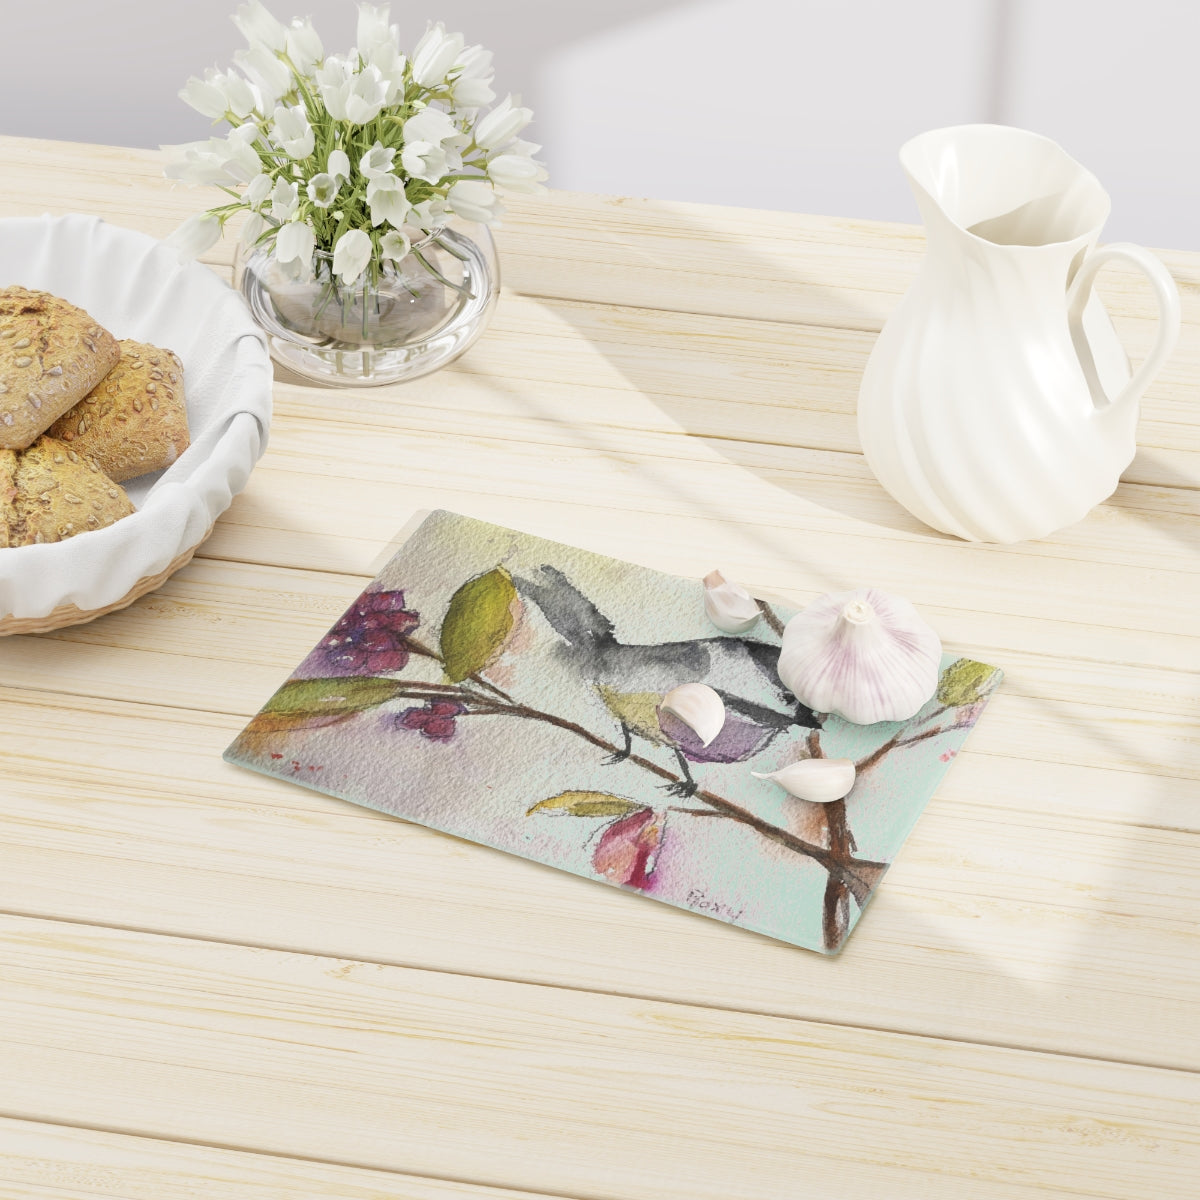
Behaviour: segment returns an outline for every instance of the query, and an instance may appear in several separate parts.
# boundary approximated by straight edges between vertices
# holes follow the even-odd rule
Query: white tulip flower
[[[324,50],[322,42],[313,25],[311,18],[302,20],[296,17],[286,29],[286,52],[301,74],[309,74],[313,67],[323,56]]]
[[[284,50],[286,43],[286,30],[282,23],[271,14],[259,0],[246,0],[231,19],[251,47],[262,45],[272,52]]]
[[[229,111],[241,119],[245,118],[259,105],[259,98],[250,84],[240,76],[231,71],[226,73],[215,72],[208,81],[224,93]]]
[[[240,239],[243,246],[247,248],[253,247],[266,227],[266,220],[259,212],[251,212],[247,217],[241,230]]]
[[[191,216],[165,239],[165,243],[176,251],[181,258],[192,259],[210,249],[220,238],[222,229],[219,217],[207,212]]]
[[[252,210],[258,210],[270,194],[273,186],[272,177],[264,172],[261,172],[250,181],[243,198],[248,202]]]
[[[327,173],[337,179],[344,181],[349,179],[351,167],[350,161],[346,153],[340,149],[335,149],[330,153],[327,163]]]
[[[407,256],[411,249],[411,241],[407,234],[397,229],[391,229],[381,238],[381,257],[398,262]]]
[[[385,175],[391,172],[396,151],[392,148],[386,148],[377,140],[370,150],[359,160],[359,173],[369,180]]]
[[[478,121],[474,135],[476,144],[484,150],[496,150],[502,148],[527,126],[532,119],[533,115],[530,109],[521,107],[514,97],[510,94],[498,105]]]
[[[352,85],[354,70],[348,60],[336,55],[331,55],[326,57],[322,65],[315,73],[315,78],[327,111],[334,120],[346,121],[346,98]]]
[[[262,165],[258,152],[254,147],[254,142],[258,140],[259,131],[256,126],[250,124],[233,129],[225,141],[225,171],[239,182],[248,183],[260,173]]]
[[[307,185],[307,195],[314,205],[320,208],[329,208],[341,187],[339,179],[327,173],[321,173],[314,176]]]
[[[447,211],[445,200],[440,196],[435,195],[413,206],[410,214],[409,223],[414,224],[420,229],[428,231],[439,228],[444,225]]]
[[[496,97],[490,85],[494,76],[491,53],[478,44],[465,49],[451,73],[456,75],[451,86],[454,105],[460,109],[474,110],[491,103]]]
[[[493,186],[489,181],[472,179],[456,181],[447,192],[446,202],[449,209],[466,219],[484,223],[493,221],[500,216],[502,209],[497,200]]]
[[[440,84],[462,55],[465,47],[465,40],[461,34],[447,34],[442,22],[429,26],[415,48],[412,57],[412,75],[415,82],[424,87]]]
[[[417,141],[406,144],[402,152],[401,161],[402,168],[410,177],[432,183],[436,183],[446,175],[452,173],[461,166],[461,158],[455,153],[449,152],[442,146],[427,142]]]
[[[167,144],[159,147],[171,157],[163,171],[167,178],[180,180],[190,185],[203,184],[228,185],[229,178],[225,170],[225,143],[221,138],[171,146]],[[213,147],[221,147],[219,151]]]
[[[334,247],[333,272],[340,277],[344,286],[352,286],[360,277],[370,261],[372,253],[372,244],[370,236],[362,230],[354,229],[346,232],[340,237]]]
[[[358,14],[356,32],[356,46],[361,59],[365,63],[372,62],[375,50],[381,46],[391,46],[398,50],[399,27],[393,25],[389,26],[390,5],[385,4],[378,7],[361,2],[358,6]]]
[[[215,138],[174,146],[160,147],[173,157],[165,169],[166,177],[179,179],[190,184],[214,184],[227,185],[231,181],[247,183],[261,170],[261,164],[258,155],[244,136],[238,137],[239,130],[234,130],[227,139]]]
[[[272,138],[290,157],[303,160],[311,155],[315,146],[315,134],[308,121],[303,104],[290,107],[277,106],[274,111],[273,120]]]
[[[487,167],[488,176],[498,187],[511,192],[533,194],[544,192],[543,181],[549,176],[544,166],[525,156],[505,153],[497,156],[489,161]]]
[[[249,121],[231,129],[227,136],[229,142],[238,141],[250,147],[262,138],[262,132],[256,123]]]
[[[542,149],[542,145],[519,139],[515,139],[503,148],[503,153],[509,155],[519,155],[530,159]]]
[[[224,116],[229,107],[224,92],[214,85],[210,78],[202,79],[192,75],[188,80],[185,86],[178,94],[186,103],[204,116],[216,119]]]
[[[398,227],[403,224],[411,210],[411,206],[405,194],[403,182],[394,175],[385,175],[374,178],[369,182],[367,190],[367,201],[370,209],[372,225],[377,226],[386,221],[392,225]]]
[[[356,125],[366,124],[377,117],[387,101],[388,85],[378,68],[368,65],[352,79],[345,103],[347,120]]]
[[[434,107],[427,107],[405,121],[403,128],[403,139],[406,144],[412,142],[424,142],[439,145],[449,139],[462,136],[461,128],[448,113]]]
[[[226,94],[226,99],[229,103],[229,112],[244,120],[259,106],[259,98],[257,92],[237,73],[229,70],[222,74],[219,70],[211,81]]]
[[[297,260],[302,264],[310,263],[315,245],[315,233],[312,226],[306,221],[289,221],[279,228],[275,242],[275,257],[282,265]]]
[[[265,107],[272,106],[293,87],[292,75],[286,64],[277,57],[275,53],[264,45],[255,45],[251,49],[238,51],[235,55],[235,61],[258,89]]]
[[[390,105],[395,102],[396,96],[401,93],[405,85],[405,72],[407,60],[397,46],[390,43],[384,43],[375,47],[367,64],[378,70],[386,86],[386,104]]]
[[[288,221],[295,212],[298,205],[298,184],[294,182],[289,183],[280,177],[276,182],[271,196],[270,215],[278,221]]]

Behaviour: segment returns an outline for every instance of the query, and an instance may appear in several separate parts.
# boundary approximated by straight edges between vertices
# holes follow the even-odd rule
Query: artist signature
[[[699,889],[692,889],[687,893],[686,900],[688,906],[697,911],[709,913],[713,915],[732,922],[739,921],[745,911],[744,907],[735,910],[729,905],[718,900],[712,899]]]

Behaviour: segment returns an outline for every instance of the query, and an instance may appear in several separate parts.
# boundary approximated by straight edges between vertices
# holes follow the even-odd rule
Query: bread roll
[[[10,547],[63,540],[72,536],[109,525],[135,511],[123,489],[101,471],[96,461],[45,435],[24,451],[0,450],[0,546]]]
[[[49,428],[48,434],[69,444],[80,453],[95,457],[103,471],[118,482],[169,466],[189,446],[182,363],[173,352],[131,340],[120,341],[120,361],[96,387]]]
[[[84,396],[116,365],[120,353],[115,339],[82,310],[53,295],[14,285],[0,290],[0,449],[23,449],[31,445],[50,424]]]

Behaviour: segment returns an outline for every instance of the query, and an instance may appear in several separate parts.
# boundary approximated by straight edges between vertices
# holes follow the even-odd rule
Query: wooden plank
[[[650,434],[636,447],[616,434],[545,443],[466,430],[372,431],[370,458],[363,454],[363,432],[324,421],[292,418],[276,426],[270,450],[203,552],[214,557],[370,574],[409,514],[423,507],[444,507],[679,573],[700,574],[716,560],[748,581],[773,591],[810,595],[870,579],[923,605],[963,606],[990,613],[1057,618],[1127,630],[1188,630],[1196,601],[1194,521],[1178,514],[1101,506],[1074,530],[1027,548],[965,543],[918,528],[910,517],[878,524],[868,518],[892,503],[861,477],[849,484],[815,452],[777,450],[778,460],[795,460],[785,469],[748,468],[727,459],[715,443],[691,441],[689,457],[660,456]],[[1144,590],[1120,587],[1120,565],[1158,597],[1153,612],[1144,603]],[[854,510],[864,494],[870,510],[866,520]]]
[[[362,579],[207,559],[193,562],[157,592],[102,620],[42,635],[7,639],[0,667],[0,684],[97,697],[114,695],[175,707],[252,715],[313,646],[362,586]],[[1106,662],[1101,647],[1091,657],[1028,651],[1020,648],[1021,622],[1011,621],[1016,644],[966,640],[957,648],[1002,664],[1009,676],[970,741],[970,751],[1191,779],[1200,777],[1200,748],[1193,736],[1197,701],[1187,669]],[[1163,642],[1159,654],[1196,655],[1196,638]],[[957,624],[983,631],[988,619],[963,609]],[[1072,637],[1067,625],[1043,632],[1047,640]],[[1087,648],[1086,630],[1074,633],[1080,650]]]
[[[490,334],[450,371],[427,383],[355,398],[335,411],[371,404],[376,415],[412,401],[431,403],[414,392],[447,389],[436,408],[452,407],[587,426],[673,432],[724,439],[753,450],[755,442],[859,453],[856,414],[859,380],[875,338],[874,332],[528,297],[505,290]],[[1200,361],[1200,337],[1188,336],[1154,382],[1142,403],[1138,456],[1124,474],[1126,482],[1192,487],[1200,483],[1200,440],[1193,384]],[[1126,319],[1122,332],[1135,359],[1145,353],[1155,336],[1152,322]]]
[[[785,394],[782,374],[773,393],[720,382],[718,370],[696,372],[719,380],[677,396],[642,390],[611,376],[613,368],[589,342],[576,342],[555,368],[562,378],[521,378],[521,362],[539,360],[538,341],[502,331],[453,368],[402,388],[341,393],[333,404],[325,391],[276,382],[276,434],[300,421],[300,429],[321,421],[360,438],[381,432],[392,439],[417,431],[459,441],[465,438],[576,451],[583,445],[651,464],[660,459],[694,462],[705,472],[714,461],[727,475],[731,465],[802,496],[827,511],[885,530],[938,537],[886,496],[857,450],[852,395],[813,401],[803,388],[804,371],[796,367],[803,404]],[[1122,487],[1097,517],[1019,549],[1024,554],[1059,554],[1090,559],[1137,553],[1147,566],[1166,559],[1187,570],[1194,560],[1177,552],[1200,512],[1200,498],[1179,490],[1200,480],[1200,434],[1183,425],[1155,422],[1168,446],[1157,447],[1145,442]],[[491,346],[501,346],[504,363],[492,355]],[[841,413],[820,409],[840,402]],[[592,381],[581,396],[579,388],[589,375]],[[523,353],[510,352],[515,341]]]
[[[877,330],[914,276],[925,242],[917,226],[555,191],[539,197],[511,197],[499,241],[508,286],[532,295],[851,329]],[[110,220],[163,237],[188,215],[211,203],[212,190],[171,185],[161,177],[163,158],[160,152],[6,137],[0,140],[0,215],[78,211],[99,213]],[[1105,271],[1101,290],[1117,315],[1153,319],[1154,302],[1140,274],[1115,267]],[[1158,250],[1180,284],[1187,325],[1200,328],[1200,253]],[[228,264],[233,246],[226,240],[207,257]]]
[[[5,1200],[536,1200],[547,1195],[489,1188],[462,1182],[429,1179],[272,1155],[260,1155],[205,1146],[124,1135],[90,1129],[0,1118],[0,1184]]]
[[[1200,1167],[1200,1139],[1194,1121],[1200,1079],[1189,1073],[1022,1052],[536,986],[5,917],[0,923],[5,969],[0,1002],[6,1071],[0,1078],[0,1111],[81,1124],[101,1113],[112,1131],[330,1158],[354,1165],[430,1176],[452,1161],[460,1177],[504,1186],[627,1200],[778,1200],[803,1178],[807,1191],[844,1197],[1001,1198],[1080,1194],[1098,1200],[1187,1197]]]
[[[1056,764],[1048,782],[1035,763],[964,756],[917,828],[837,965],[790,947],[229,766],[219,759],[241,719],[26,692],[6,694],[0,713],[10,744],[1,758],[6,800],[0,811],[0,910],[389,963],[705,1005],[1200,1070],[1196,996],[1200,993],[1200,889],[1194,868],[1197,834],[1118,824],[1104,816],[1155,819],[1172,781]],[[1177,785],[1170,804],[1196,828],[1193,784]],[[1147,980],[1153,980],[1154,1021],[1142,1020]]]
[[[748,377],[742,388],[758,386],[755,375],[782,376],[787,397],[807,395],[808,375],[791,367],[788,332],[798,324],[823,327],[830,338],[852,348],[832,367],[842,388],[842,410],[805,420],[799,445],[848,450],[857,448],[852,415],[858,376],[876,330],[912,277],[923,240],[913,228],[784,214],[748,214],[730,209],[552,193],[544,198],[518,197],[500,241],[509,290],[549,298],[592,340],[596,311],[622,305],[624,311],[604,315],[611,324],[638,324],[637,308],[656,309],[649,322],[671,337],[671,370],[688,371],[678,360],[681,346]],[[161,178],[161,156],[149,151],[0,138],[0,158],[10,170],[0,182],[0,215],[94,211],[117,223],[163,237],[206,199],[206,189],[186,189]],[[1151,389],[1139,435],[1143,448],[1125,479],[1159,485],[1197,486],[1196,461],[1180,451],[1195,440],[1177,428],[1197,423],[1188,383],[1200,354],[1200,254],[1165,254],[1184,291],[1186,329],[1173,361]],[[1109,271],[1102,288],[1133,356],[1142,355],[1153,338],[1153,314],[1139,278]],[[713,417],[725,436],[736,436],[740,418],[736,403]],[[204,257],[227,274],[234,247],[229,238]],[[664,374],[642,355],[637,374]],[[478,358],[502,341],[492,336],[471,354]],[[621,355],[626,366],[639,353],[636,339]],[[790,277],[791,258],[804,263],[800,276]],[[772,334],[756,336],[747,327],[766,324]],[[687,409],[687,420],[705,422],[705,414]],[[526,375],[537,358],[522,359]],[[816,280],[811,276],[815,259],[821,263]]]

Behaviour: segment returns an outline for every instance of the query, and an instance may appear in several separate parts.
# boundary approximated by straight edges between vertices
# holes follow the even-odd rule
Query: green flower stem
[[[419,250],[413,249],[411,253],[431,275],[445,286],[469,299],[474,299],[475,295],[467,286],[454,283],[448,279],[429,262]]]

